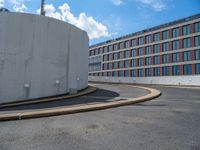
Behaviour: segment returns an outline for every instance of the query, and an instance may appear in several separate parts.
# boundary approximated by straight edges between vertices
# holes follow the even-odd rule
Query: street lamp
[[[41,10],[40,14],[44,16],[45,16],[44,6],[45,2],[45,0],[41,0]]]

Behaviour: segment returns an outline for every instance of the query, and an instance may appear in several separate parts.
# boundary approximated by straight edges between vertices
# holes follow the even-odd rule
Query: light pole
[[[45,2],[45,0],[41,0],[41,10],[40,14],[44,16],[45,16],[44,6]]]

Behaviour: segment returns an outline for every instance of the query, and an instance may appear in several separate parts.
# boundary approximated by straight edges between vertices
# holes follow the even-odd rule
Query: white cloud
[[[123,0],[112,0],[113,4],[118,6],[124,3]]]
[[[108,31],[107,26],[106,26],[101,23],[97,21],[91,16],[87,16],[84,12],[80,13],[77,17],[71,12],[70,7],[67,3],[65,3],[59,7],[59,11],[56,11],[55,7],[51,4],[45,5],[45,7],[44,8],[47,16],[62,20],[72,24],[86,31],[91,39],[96,39],[102,37],[110,36]],[[39,14],[40,13],[40,9],[39,8],[36,12]]]
[[[13,9],[17,12],[25,12],[23,11],[27,10],[27,8],[25,4],[25,0],[10,0],[11,4],[13,5]]]
[[[61,15],[60,13],[56,12],[56,10],[54,6],[52,5],[54,4],[47,4],[49,5],[45,5],[44,8],[46,15],[47,16],[52,17],[57,19],[62,20]],[[39,14],[40,14],[40,9],[36,10],[36,13]]]
[[[166,7],[166,5],[160,0],[135,0],[145,5],[151,7],[153,10],[157,11],[161,11],[165,9]]]
[[[3,7],[4,5],[4,0],[0,0],[0,7]]]

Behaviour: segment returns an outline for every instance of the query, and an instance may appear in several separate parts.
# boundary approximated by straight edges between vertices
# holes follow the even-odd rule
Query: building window
[[[114,53],[114,60],[117,60],[118,58],[118,53]]]
[[[103,70],[104,70],[108,69],[106,68],[107,64],[103,64]]]
[[[136,49],[132,49],[131,51],[131,55],[132,57],[136,56]]]
[[[163,54],[163,63],[166,64],[164,63],[169,63],[169,54],[165,54],[164,56]]]
[[[154,56],[154,64],[160,64],[160,56]]]
[[[195,70],[196,74],[200,74],[200,64],[195,64]]]
[[[125,60],[127,61],[124,61],[125,68],[128,68],[129,66],[129,60]]]
[[[144,59],[143,58],[139,58],[138,61],[138,66],[143,66],[144,64]]]
[[[129,48],[130,44],[129,46],[129,41],[126,41],[125,44],[125,48]]]
[[[180,75],[180,65],[176,65],[178,66],[173,66],[172,69],[172,74],[175,75]]]
[[[145,71],[145,76],[147,77],[151,76],[151,68],[146,68]]]
[[[183,53],[184,57],[184,59],[183,57],[184,61],[190,61],[191,59],[191,51],[187,51]]]
[[[99,54],[98,53],[98,49],[95,49],[95,55]]]
[[[195,24],[195,33],[200,32],[200,22],[196,23]]]
[[[113,46],[111,45],[109,45],[108,48],[108,52],[111,52],[113,50]]]
[[[163,74],[164,76],[168,76],[170,72],[170,67],[168,66],[164,67],[163,68]]]
[[[145,49],[145,51],[146,55],[151,54],[151,47],[149,46],[148,45]]]
[[[173,51],[174,50],[178,50],[180,48],[180,44],[179,40],[175,40],[177,41],[173,41],[172,46]]]
[[[113,69],[117,69],[118,67],[118,62],[114,62],[113,65]]]
[[[143,48],[139,48],[138,51],[138,56],[144,55],[143,54]]]
[[[128,70],[125,70],[124,73],[124,77],[128,77],[129,75]]]
[[[169,39],[169,30],[165,31],[163,31],[162,35],[163,33],[163,40]]]
[[[129,56],[129,50],[126,50],[124,53],[124,58],[128,58]]]
[[[105,72],[103,72],[102,76],[107,76],[107,73]]]
[[[200,36],[196,36],[195,39],[195,46],[200,46]]]
[[[103,53],[106,53],[107,51],[107,47],[104,47],[103,49]]]
[[[183,35],[189,35],[190,33],[190,25],[185,25],[187,26],[183,26]]]
[[[112,60],[112,55],[114,54],[108,54],[108,61]]]
[[[122,77],[123,74],[122,71],[118,71],[118,76],[121,77]]]
[[[132,67],[134,67],[138,64],[136,64],[136,59],[132,59],[134,60],[131,60]]]
[[[173,29],[172,30],[172,37],[174,38],[180,36],[180,29],[179,28],[175,28]]]
[[[91,56],[95,55],[95,50],[92,50],[91,52]]]
[[[90,56],[92,56],[92,50],[90,50],[89,55]]]
[[[115,77],[117,76],[117,71],[113,71],[112,75],[113,74],[112,76]]]
[[[123,59],[123,52],[122,51],[118,53],[120,54],[118,55],[119,57],[119,59]]]
[[[101,54],[103,52],[103,48],[102,47],[97,50],[99,50],[98,53]]]
[[[186,64],[188,65],[183,65],[183,71],[184,75],[191,75],[192,73],[192,65],[190,64]]]
[[[135,39],[131,40],[132,45],[131,43],[132,47],[137,46],[136,39]]]
[[[108,63],[108,69],[107,67],[108,70],[112,69],[112,63]]]
[[[180,62],[180,53],[173,53],[172,56],[173,62]]]
[[[142,45],[143,43],[143,37],[141,37],[137,40],[139,40],[139,45]]]
[[[96,52],[97,55],[100,54],[100,48],[96,49],[97,53]]]
[[[191,38],[185,38],[187,39],[183,39],[183,48],[189,48],[191,46],[190,42],[191,44],[190,39]]]
[[[103,55],[103,61],[107,61],[107,55]]]
[[[160,40],[160,38],[159,33],[155,33],[154,36],[154,42],[156,42]]]
[[[165,42],[164,44],[163,42],[163,52],[168,51],[169,51],[169,42]]]
[[[118,49],[118,45],[116,44],[114,44],[114,51],[117,51]]]
[[[112,74],[113,73],[109,72],[107,74],[108,77],[112,76]]]
[[[196,60],[200,60],[200,50],[195,50],[195,58]]]
[[[146,43],[151,43],[151,35],[147,35],[145,38]]]
[[[138,69],[138,75],[139,77],[143,77],[143,69]]]
[[[120,45],[120,49],[123,49],[124,47],[124,42],[121,42]]]
[[[136,70],[131,70],[131,77],[137,77],[137,75]]]
[[[151,57],[147,57],[146,60],[146,65],[151,65],[152,60]]]
[[[152,47],[154,47],[153,52],[155,53],[159,53],[160,51],[159,44],[157,44]]]
[[[160,76],[160,68],[158,67],[154,68],[153,67],[154,72],[154,76]]]
[[[118,68],[123,68],[123,63],[124,62],[120,61],[118,66],[120,67]]]

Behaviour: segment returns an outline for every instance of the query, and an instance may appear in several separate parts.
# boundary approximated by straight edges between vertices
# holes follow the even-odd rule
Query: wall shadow
[[[58,107],[74,105],[79,105],[88,103],[103,102],[110,102],[108,101],[119,96],[119,94],[115,92],[109,90],[101,89],[97,89],[95,92],[88,94],[84,96],[73,98],[61,100],[49,102],[46,102],[34,104],[30,104],[18,106],[9,107],[5,108],[0,108],[0,112],[3,111],[12,111],[21,110],[38,109],[49,108]]]

